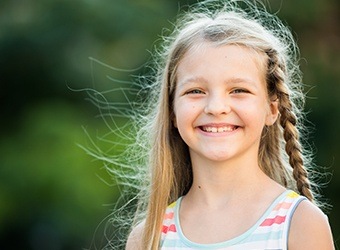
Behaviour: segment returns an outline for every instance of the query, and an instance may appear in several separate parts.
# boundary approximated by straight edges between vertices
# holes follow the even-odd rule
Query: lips
[[[232,125],[216,126],[208,125],[204,125],[206,126],[200,126],[199,128],[204,131],[210,133],[216,133],[231,132],[237,129],[238,127],[239,126]]]

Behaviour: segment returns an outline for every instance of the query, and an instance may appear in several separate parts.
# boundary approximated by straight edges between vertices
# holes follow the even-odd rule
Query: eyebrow
[[[183,86],[190,83],[206,83],[208,82],[205,78],[201,77],[191,77],[189,78],[188,78],[182,81],[178,82],[177,86],[179,86],[177,87]]]
[[[248,78],[237,77],[233,77],[231,78],[224,82],[228,84],[235,83],[248,83],[253,85],[256,86],[256,83],[252,80]]]

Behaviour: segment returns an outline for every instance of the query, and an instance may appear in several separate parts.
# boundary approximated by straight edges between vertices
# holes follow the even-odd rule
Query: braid
[[[286,143],[285,146],[285,150],[289,158],[289,163],[293,170],[292,174],[296,184],[297,191],[301,194],[307,197],[310,201],[314,201],[314,197],[306,168],[304,166],[302,147],[299,140],[298,120],[293,110],[294,107],[290,97],[289,91],[285,83],[285,66],[278,57],[277,52],[269,50],[265,52],[268,56],[268,71],[267,75],[268,89],[269,96],[273,97],[274,95],[279,100],[280,124],[283,129],[283,138]]]
[[[299,141],[299,132],[296,126],[297,124],[297,119],[295,115],[292,111],[292,104],[289,98],[289,94],[282,91],[278,93],[280,93],[280,105],[279,110],[281,115],[280,119],[280,123],[283,129],[283,136],[286,143],[285,149],[289,157],[289,162],[293,169],[293,176],[296,181],[297,189],[302,195],[306,196],[309,200],[313,201],[314,199],[311,189],[311,184],[308,178],[307,170],[305,168],[303,162],[302,151],[302,147]]]

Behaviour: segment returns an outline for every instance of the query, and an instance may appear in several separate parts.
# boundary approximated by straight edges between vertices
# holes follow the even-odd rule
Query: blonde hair
[[[179,63],[187,51],[195,45],[205,42],[218,46],[236,44],[252,49],[266,58],[266,75],[268,96],[270,100],[278,100],[279,118],[273,125],[264,128],[259,150],[259,166],[268,176],[285,187],[295,190],[313,202],[315,195],[306,169],[311,163],[309,151],[303,148],[302,141],[304,128],[302,122],[304,118],[303,112],[304,98],[298,61],[299,51],[290,30],[274,15],[268,13],[262,5],[245,1],[206,1],[197,4],[187,12],[181,15],[172,33],[168,36],[164,37],[163,46],[157,53],[156,63],[158,70],[146,89],[152,91],[149,100],[149,105],[142,115],[137,116],[138,122],[137,146],[139,151],[147,152],[140,154],[149,160],[141,161],[137,168],[144,177],[138,177],[141,191],[138,197],[139,204],[134,225],[145,219],[143,231],[143,249],[158,249],[161,235],[161,227],[166,206],[186,194],[191,186],[193,178],[188,148],[173,125],[173,102],[176,85],[176,71]],[[142,168],[143,164],[147,165],[150,169]]]

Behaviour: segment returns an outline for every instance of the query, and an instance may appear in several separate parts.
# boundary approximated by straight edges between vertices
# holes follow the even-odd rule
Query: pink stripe
[[[260,226],[270,226],[274,224],[280,224],[284,222],[285,222],[286,216],[277,216],[274,218],[264,220]]]
[[[274,211],[276,211],[280,209],[289,209],[292,204],[291,202],[281,202],[283,203],[279,203],[273,210]]]
[[[177,232],[176,227],[174,224],[169,225],[171,226],[165,226],[163,225],[162,229],[162,233],[166,234],[168,232]]]
[[[174,215],[174,212],[170,212],[170,213],[165,214],[164,219],[173,219]]]

